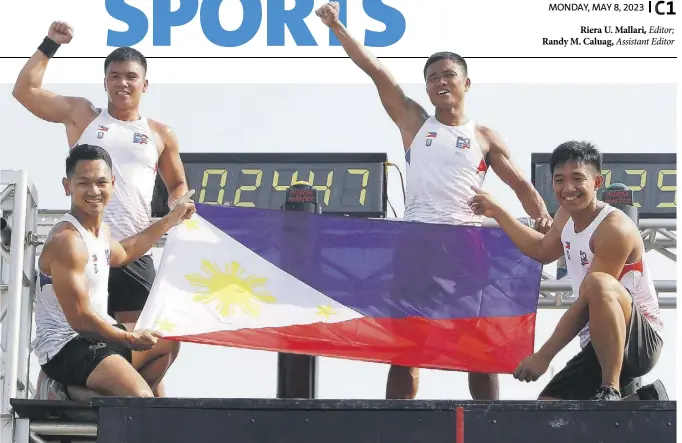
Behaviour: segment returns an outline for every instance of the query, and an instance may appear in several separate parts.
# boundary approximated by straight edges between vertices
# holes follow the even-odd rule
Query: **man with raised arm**
[[[470,201],[470,206],[476,214],[494,218],[522,252],[541,263],[550,263],[564,255],[573,292],[577,298],[560,320],[554,332],[540,350],[522,361],[513,376],[522,381],[535,381],[546,372],[551,361],[570,341],[579,335],[581,350],[549,383],[540,394],[540,399],[568,399],[621,400],[620,389],[653,369],[661,353],[663,325],[656,291],[650,268],[645,257],[645,247],[638,227],[625,213],[597,199],[596,191],[603,183],[601,172],[602,155],[591,143],[571,141],[562,144],[554,150],[550,162],[554,191],[560,207],[548,232],[543,235],[521,224],[503,209],[488,193],[476,188],[477,193]]]
[[[479,224],[480,220],[466,203],[474,194],[470,187],[482,185],[489,167],[509,186],[513,189],[529,215],[537,220],[537,229],[548,230],[550,219],[545,204],[539,194],[525,178],[511,158],[509,148],[496,132],[471,120],[465,113],[464,98],[471,85],[465,60],[457,54],[446,52],[435,53],[425,62],[424,73],[427,94],[435,108],[435,115],[429,115],[423,107],[407,96],[388,70],[360,43],[352,37],[339,19],[339,2],[329,2],[315,12],[333,32],[352,61],[370,77],[376,86],[383,107],[400,131],[406,158],[406,198],[404,220],[414,222],[453,224]],[[415,398],[418,388],[418,369],[392,365],[389,371],[386,398]],[[499,383],[496,374],[469,373],[469,386],[473,399],[499,399]]]
[[[38,262],[39,282],[36,298],[36,334],[34,349],[45,377],[38,387],[38,399],[66,399],[70,396],[75,399],[87,389],[96,395],[150,397],[172,363],[177,343],[157,340],[162,336],[154,331],[144,330],[132,332],[109,315],[107,310],[109,268],[115,266],[121,266],[137,259],[156,243],[167,231],[192,215],[194,208],[190,193],[178,199],[169,214],[140,232],[120,242],[112,238],[109,228],[103,221],[103,214],[113,191],[115,178],[112,174],[112,160],[105,149],[90,145],[78,145],[71,150],[66,162],[66,176],[63,180],[64,191],[71,199],[71,210],[57,222],[48,235]]]
[[[62,96],[43,88],[43,78],[49,61],[63,44],[69,44],[74,34],[73,28],[64,22],[55,21],[50,27],[42,43],[20,72],[13,91],[14,97],[29,111],[44,121],[64,124],[69,148],[78,144],[94,144],[107,150],[113,161],[113,171],[117,181],[109,203],[103,214],[104,220],[111,230],[112,236],[119,241],[139,233],[152,223],[151,204],[157,173],[161,175],[168,191],[170,205],[187,192],[186,178],[179,153],[178,139],[170,127],[141,115],[139,111],[140,101],[148,86],[146,58],[139,52],[131,48],[117,48],[104,61],[104,87],[108,97],[107,109],[96,108],[87,98]],[[119,268],[112,269],[109,285],[110,298],[108,310],[113,317],[129,327],[135,324],[145,304],[155,277],[155,270],[151,251],[146,251],[138,259]],[[164,396],[163,386],[159,385],[156,391],[157,396]]]

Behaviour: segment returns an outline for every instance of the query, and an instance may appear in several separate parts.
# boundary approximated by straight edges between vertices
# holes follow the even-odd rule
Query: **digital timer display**
[[[181,155],[189,188],[197,190],[193,200],[198,203],[274,209],[280,210],[284,203],[287,189],[296,182],[306,181],[318,192],[318,197],[323,213],[373,217],[384,217],[386,212],[385,173],[384,163],[388,160],[385,154],[188,154]],[[157,216],[167,213],[167,195],[165,186],[158,177],[151,211]]]
[[[602,192],[612,184],[621,183],[627,186],[633,193],[633,205],[639,209],[639,218],[674,218],[676,214],[677,199],[676,194],[676,153],[666,154],[603,154],[602,173],[604,184],[598,192],[598,198],[602,198]],[[533,184],[547,204],[549,214],[554,214],[559,206],[553,190],[550,163],[551,154],[533,154],[531,159],[532,167],[531,171]]]

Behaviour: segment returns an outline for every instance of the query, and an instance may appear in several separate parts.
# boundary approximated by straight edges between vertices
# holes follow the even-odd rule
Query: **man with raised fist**
[[[551,220],[543,200],[512,160],[508,146],[494,130],[477,124],[465,114],[464,98],[471,85],[467,70],[467,62],[460,56],[450,52],[439,52],[429,57],[424,68],[427,95],[435,108],[435,116],[430,116],[422,106],[407,96],[387,68],[353,37],[339,20],[339,2],[329,2],[315,12],[333,32],[352,61],[370,77],[377,88],[382,105],[400,131],[405,153],[407,178],[404,220],[412,222],[435,223],[462,225],[480,224],[481,218],[475,215],[466,202],[474,195],[472,186],[481,187],[489,167],[516,193],[527,213],[537,221],[536,229],[543,231],[549,230]],[[392,365],[388,373],[387,398],[415,398],[418,388],[418,369]],[[469,386],[473,399],[496,400],[499,396],[499,383],[496,374],[469,373]],[[472,245],[461,245],[464,250]]]
[[[55,21],[51,25],[45,38],[20,72],[13,91],[14,97],[29,111],[44,121],[64,124],[69,147],[84,144],[100,146],[108,152],[113,162],[113,174],[116,178],[109,205],[105,208],[103,221],[109,226],[113,238],[119,241],[137,234],[152,224],[151,202],[158,171],[168,190],[170,206],[188,191],[184,170],[179,153],[178,140],[173,130],[166,125],[142,116],[139,111],[140,99],[148,88],[146,59],[139,51],[127,47],[119,48],[110,53],[104,63],[104,84],[108,99],[107,108],[96,108],[87,98],[63,96],[43,88],[43,78],[49,61],[63,45],[71,43],[75,30],[65,22]],[[154,265],[150,249],[140,258],[124,266],[110,270],[108,312],[119,322],[130,328],[136,322],[149,294],[155,275]],[[164,396],[161,383],[155,391],[156,396]]]

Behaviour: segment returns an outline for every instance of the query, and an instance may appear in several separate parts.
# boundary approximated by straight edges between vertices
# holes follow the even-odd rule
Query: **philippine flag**
[[[535,325],[542,265],[523,255],[500,229],[375,220],[260,209],[197,204],[197,214],[169,232],[157,277],[136,329],[155,328],[171,340],[397,364],[418,367],[511,374],[520,360],[533,352]]]

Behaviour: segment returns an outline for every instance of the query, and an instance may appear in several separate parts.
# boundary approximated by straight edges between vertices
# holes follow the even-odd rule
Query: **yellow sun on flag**
[[[328,320],[329,320],[331,316],[337,313],[331,306],[325,305],[318,305],[317,307],[318,309],[316,313],[317,316],[319,316],[323,317]]]
[[[157,320],[156,324],[155,322],[154,328],[161,332],[172,332],[176,326],[175,324],[171,322],[166,318],[162,318],[162,319]]]
[[[193,230],[198,230],[200,229],[198,220],[188,219],[183,222],[183,224],[186,228],[188,231]]]
[[[217,311],[221,317],[227,317],[236,314],[238,309],[249,316],[258,316],[260,312],[260,302],[267,303],[275,303],[276,299],[261,288],[266,285],[267,279],[254,276],[245,276],[244,270],[240,264],[234,261],[225,265],[224,273],[218,265],[203,259],[201,268],[204,275],[196,273],[184,276],[194,286],[206,289],[193,297],[193,301],[208,304],[216,304]]]

